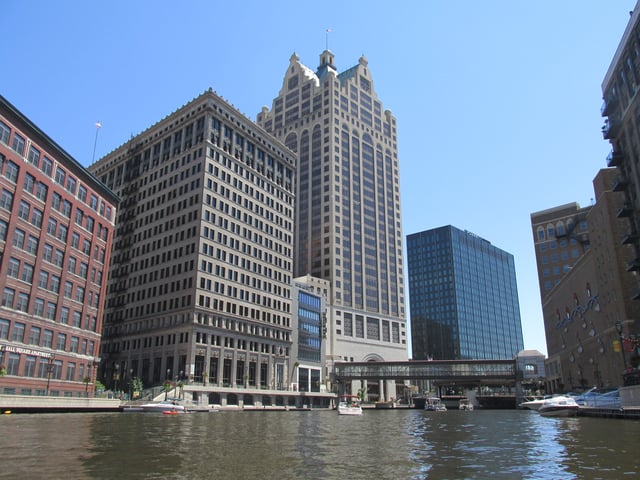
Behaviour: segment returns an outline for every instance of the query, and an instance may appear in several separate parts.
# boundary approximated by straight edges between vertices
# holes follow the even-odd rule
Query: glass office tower
[[[513,256],[474,234],[448,225],[407,236],[407,241],[412,348],[414,360],[473,359],[512,359],[523,347],[523,340]]]

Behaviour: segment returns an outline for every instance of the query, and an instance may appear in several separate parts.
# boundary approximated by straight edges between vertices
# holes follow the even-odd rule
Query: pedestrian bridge
[[[488,384],[515,384],[517,377],[516,360],[445,360],[423,361],[385,362],[338,362],[334,364],[335,381],[341,382],[359,380],[432,380],[444,382],[461,382]]]

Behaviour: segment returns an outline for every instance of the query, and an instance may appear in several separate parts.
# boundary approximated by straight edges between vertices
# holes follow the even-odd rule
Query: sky
[[[392,3],[367,0],[309,2],[249,0],[233,3],[213,0],[157,1],[3,0],[0,19],[1,94],[85,167],[211,88],[251,119],[279,93],[290,56],[295,52],[304,64],[315,70],[326,46],[334,53],[338,72],[352,67],[365,54],[378,98],[397,118],[404,235],[450,224],[478,235],[514,256],[525,348],[547,353],[530,220],[530,213],[573,202],[587,207],[594,197],[592,181],[611,148],[601,135],[602,82],[637,0],[538,0],[534,2],[507,0],[400,0]]]

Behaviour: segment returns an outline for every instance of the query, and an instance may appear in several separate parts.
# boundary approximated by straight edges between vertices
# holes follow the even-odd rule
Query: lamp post
[[[115,380],[114,391],[117,396],[118,394],[118,388],[119,372],[120,364],[116,362],[114,365],[115,370],[113,376],[114,382]]]
[[[0,345],[0,377],[4,376],[6,374],[6,370],[4,364],[4,359],[5,345]]]
[[[49,396],[50,387],[50,383],[52,371],[54,367],[54,363],[55,355],[53,352],[49,357],[47,363],[46,369],[47,373],[46,395],[47,396]]]
[[[129,399],[130,401],[133,400],[133,368],[129,369],[129,391],[130,391],[129,395]]]
[[[88,397],[88,384],[90,383],[91,379],[91,364],[87,364],[86,369],[87,369],[85,377],[83,380],[85,384],[85,397]]]
[[[166,373],[165,382],[164,386],[165,390],[165,399],[163,400],[167,401],[168,397],[168,391],[170,387],[170,382],[171,370],[167,368]]]
[[[622,357],[624,370],[626,370],[627,367],[626,362],[626,358],[624,352],[624,341],[623,326],[621,322],[617,321],[615,325],[616,332],[617,332],[619,337],[620,343],[620,349]]]

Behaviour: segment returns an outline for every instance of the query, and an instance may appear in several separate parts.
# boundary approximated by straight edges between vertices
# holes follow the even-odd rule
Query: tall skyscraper
[[[295,53],[290,58],[281,89],[270,110],[264,106],[256,121],[297,153],[294,272],[296,276],[310,275],[331,281],[327,361],[407,360],[401,215],[396,120],[389,110],[385,110],[375,91],[367,60],[362,56],[356,65],[338,74],[332,51],[325,50],[320,56],[320,65],[315,71],[302,64]]]
[[[107,274],[118,198],[56,143],[0,95],[0,289],[2,296],[0,311],[0,364],[5,372],[0,384],[0,393],[8,394],[82,397],[93,392],[96,368],[98,364],[104,303],[107,285]]]
[[[290,360],[292,337],[292,313],[294,186],[295,157],[291,152],[213,92],[209,90],[155,124],[92,165],[89,169],[121,197],[110,274],[103,343],[103,374],[110,385],[113,378],[140,377],[146,385],[185,379],[209,388],[211,403],[221,403],[213,387],[242,387],[258,391],[284,389],[296,381]]]
[[[413,355],[413,360],[478,359],[513,359],[523,348],[523,340],[514,262],[513,256],[474,234],[448,225],[407,236],[408,265]]]

